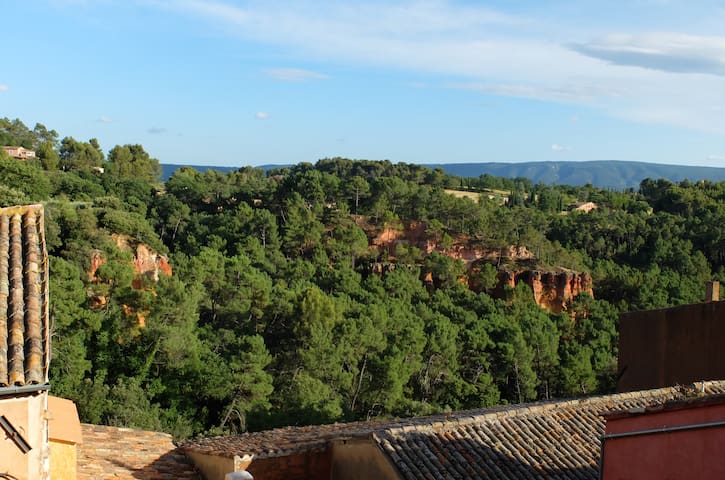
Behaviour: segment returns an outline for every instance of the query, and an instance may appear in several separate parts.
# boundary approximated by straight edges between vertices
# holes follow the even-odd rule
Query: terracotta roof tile
[[[604,431],[604,414],[662,404],[683,398],[678,388],[664,388],[655,390],[625,393],[580,399],[518,405],[391,421],[377,421],[302,427],[290,427],[235,436],[218,437],[192,441],[181,446],[182,450],[227,457],[251,455],[261,458],[327,448],[328,441],[352,437],[371,437],[397,468],[402,478],[412,480],[431,478],[477,479],[494,478],[523,479],[597,479],[600,439]],[[725,394],[725,381],[705,382],[705,394]]]
[[[48,266],[44,232],[44,217],[42,204],[0,208],[0,395],[19,386],[47,384],[49,358],[48,329]]]
[[[464,417],[463,422],[452,423],[449,431],[420,426],[413,431],[394,427],[375,432],[374,437],[381,448],[391,459],[406,480],[430,476],[444,478],[579,479],[597,479],[598,473],[600,438],[604,431],[604,414],[616,410],[624,410],[662,404],[681,398],[682,394],[675,387],[655,390],[611,395],[577,400],[552,402],[522,406],[514,406],[504,411],[484,412]],[[722,394],[725,390],[725,381],[706,382],[706,394]],[[467,473],[461,477],[461,465],[466,467]]]
[[[78,480],[118,479],[137,480],[201,480],[190,461],[175,446],[170,435],[163,433],[97,425],[81,424],[83,443],[78,446]]]

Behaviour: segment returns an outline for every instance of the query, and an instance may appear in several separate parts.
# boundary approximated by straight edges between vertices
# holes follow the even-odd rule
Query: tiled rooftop
[[[602,414],[660,404],[683,397],[676,387],[655,390],[626,393],[575,400],[516,406],[502,411],[461,416],[454,421],[388,429],[375,433],[376,440],[405,479],[437,478],[580,479],[597,479],[600,450],[600,438],[604,431],[605,422]],[[708,382],[705,393],[714,394],[725,394],[725,382]]]
[[[49,354],[48,335],[48,268],[45,244],[43,206],[39,205],[0,208],[0,395],[17,387],[47,384]]]
[[[191,441],[181,445],[182,450],[195,452],[231,458],[235,455],[253,455],[258,458],[281,456],[297,452],[326,449],[329,441],[342,438],[370,436],[374,431],[384,429],[396,424],[393,420],[344,423],[298,427],[287,427],[235,436],[221,436]],[[400,420],[400,425],[408,424],[411,420]]]
[[[97,425],[81,424],[83,443],[78,446],[78,480],[93,480],[108,479],[131,480],[201,480],[191,463],[174,445],[170,435],[162,433]]]
[[[287,455],[310,450],[324,449],[328,441],[350,437],[372,437],[405,479],[469,478],[552,479],[597,479],[600,439],[604,431],[604,414],[615,411],[624,411],[662,404],[683,398],[679,388],[665,388],[655,390],[625,393],[572,400],[528,404],[393,421],[380,421],[305,427],[293,427],[235,436],[209,438],[184,444],[181,449],[222,456],[251,454],[259,458]],[[705,394],[725,394],[725,381],[705,382]]]

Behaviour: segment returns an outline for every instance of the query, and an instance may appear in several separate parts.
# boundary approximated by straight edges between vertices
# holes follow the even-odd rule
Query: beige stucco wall
[[[332,446],[332,457],[331,480],[367,480],[371,479],[388,480],[400,480],[400,476],[387,458],[371,438],[364,439],[352,439],[336,441]]]
[[[185,455],[191,459],[198,470],[206,480],[224,480],[225,475],[236,470],[241,470],[239,457],[231,458],[186,451]]]
[[[51,464],[50,464],[52,480],[76,480],[77,476],[77,448],[76,444],[51,440],[50,445]]]
[[[50,471],[52,480],[76,480],[77,470],[77,444],[82,443],[82,435],[76,405],[70,400],[49,395],[47,416],[50,445]]]
[[[23,453],[13,441],[2,431],[0,437],[0,473],[11,474],[19,480],[44,480],[48,478],[49,466],[48,428],[46,419],[47,401],[47,391],[34,394],[16,397],[8,396],[0,397],[0,414],[5,416],[8,420],[18,431],[31,447],[30,451]]]

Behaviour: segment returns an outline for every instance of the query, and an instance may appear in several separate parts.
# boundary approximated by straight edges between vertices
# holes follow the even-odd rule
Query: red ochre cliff
[[[435,250],[456,259],[461,259],[470,268],[471,264],[480,260],[498,261],[499,256],[516,261],[534,259],[534,255],[523,246],[510,246],[502,249],[496,248],[480,248],[471,246],[471,239],[464,235],[458,236],[452,246],[447,249],[441,249],[433,236],[427,233],[427,225],[422,222],[409,222],[402,228],[387,227],[374,233],[370,240],[371,246],[393,253],[397,244],[402,244],[415,247],[428,254]]]
[[[517,272],[503,271],[499,272],[499,284],[495,291],[500,295],[504,293],[504,287],[514,288],[517,283],[524,282],[532,288],[534,299],[538,305],[554,313],[566,311],[568,303],[579,294],[586,294],[593,297],[592,278],[588,273],[579,273],[570,271],[562,272],[544,272],[528,270]]]
[[[427,225],[422,222],[410,222],[399,228],[387,227],[373,233],[370,237],[371,245],[392,255],[397,244],[417,247],[426,254],[436,251],[464,262],[469,270],[478,262],[498,263],[501,257],[509,262],[535,261],[535,255],[523,246],[512,246],[500,249],[474,247],[468,237],[458,236],[449,248],[442,250],[427,231]],[[592,279],[589,274],[570,271],[560,271],[554,272],[524,269],[515,271],[499,270],[499,283],[492,293],[502,297],[506,286],[514,288],[517,283],[522,281],[531,286],[536,304],[554,313],[566,311],[568,302],[580,294],[587,294],[593,297]],[[381,273],[385,270],[382,264],[377,264],[379,268],[372,270]]]
[[[159,254],[143,243],[139,243],[133,244],[129,236],[113,234],[112,237],[120,251],[132,251],[134,254],[133,264],[137,278],[133,284],[134,288],[139,289],[143,288],[143,283],[144,277],[157,283],[161,272],[168,276],[172,276],[172,268],[166,256]],[[101,250],[94,250],[92,254],[91,263],[91,267],[88,273],[90,282],[97,280],[95,275],[99,267],[106,262]]]
[[[143,243],[132,243],[129,236],[113,234],[112,237],[120,251],[132,251],[134,255],[132,262],[136,275],[132,283],[132,287],[137,290],[148,288],[148,281],[158,282],[160,273],[172,277],[172,268],[166,256],[159,254]],[[140,328],[145,328],[146,312],[137,311],[134,307],[127,305],[122,305],[122,310],[125,316]],[[93,250],[91,260],[91,267],[88,273],[89,281],[98,282],[96,275],[97,269],[107,261],[100,250]],[[93,304],[97,309],[106,305],[107,299],[104,295],[96,295],[93,299]]]

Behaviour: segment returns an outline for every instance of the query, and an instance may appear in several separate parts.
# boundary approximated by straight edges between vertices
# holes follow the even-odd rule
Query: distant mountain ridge
[[[715,167],[675,165],[612,160],[599,160],[595,161],[548,161],[513,163],[461,163],[439,164],[421,164],[431,169],[440,168],[449,174],[464,177],[478,177],[484,174],[489,174],[493,176],[511,178],[522,177],[530,179],[533,183],[537,183],[578,186],[590,183],[596,187],[618,189],[637,188],[642,180],[646,178],[658,179],[662,178],[675,182],[687,179],[693,181],[705,180],[718,181],[725,181],[725,168]],[[162,164],[162,175],[164,182],[179,168],[184,165]],[[202,172],[209,169],[227,173],[240,167],[206,166],[190,166]],[[265,165],[258,167],[266,170],[283,167],[286,165]]]
[[[694,181],[704,180],[719,181],[725,180],[725,168],[696,166],[675,165],[613,160],[599,160],[595,161],[549,161],[514,163],[477,163],[467,164],[461,163],[424,165],[433,168],[440,168],[452,175],[467,177],[477,177],[486,173],[498,177],[514,178],[519,177],[528,178],[534,183],[581,186],[590,183],[596,187],[618,189],[637,188],[642,180],[646,178],[658,179],[662,178],[675,182],[687,179]]]

